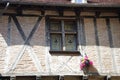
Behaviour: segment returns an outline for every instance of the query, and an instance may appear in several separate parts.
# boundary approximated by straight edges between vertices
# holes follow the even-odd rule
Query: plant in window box
[[[81,70],[89,68],[92,64],[93,66],[93,62],[88,59],[88,56],[85,56],[84,58],[83,56],[80,62],[80,68]]]

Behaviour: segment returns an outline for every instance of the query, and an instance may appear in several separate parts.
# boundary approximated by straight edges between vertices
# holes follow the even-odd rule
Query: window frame
[[[50,48],[49,47],[49,52],[54,54],[55,52],[55,54],[58,53],[64,53],[62,54],[67,53],[68,53],[71,54],[69,53],[74,54],[80,54],[80,52],[78,50],[79,43],[78,45],[79,41],[78,43],[78,29],[77,31],[78,27],[76,18],[70,19],[65,19],[67,18],[61,19],[62,18],[58,19],[60,18],[54,18],[56,19],[49,17],[49,18],[48,17],[46,21],[47,23],[47,29],[48,37],[47,35],[48,39],[47,37],[48,41],[48,45]],[[61,21],[61,26],[62,24],[61,28],[62,26],[62,42],[63,40],[62,47],[63,49],[61,50],[56,51],[52,50],[51,49],[51,41],[50,32],[51,34],[50,28],[50,24],[51,20],[57,20]],[[75,36],[76,38],[76,50],[72,51],[70,50],[71,51],[67,50],[69,51],[65,50],[64,48],[65,44],[65,36],[64,38],[65,34],[72,34],[77,36]],[[74,22],[76,27],[76,31],[65,33],[64,29],[63,31],[64,23],[65,21],[69,21],[67,22],[72,21]],[[58,33],[59,35],[59,32]],[[53,34],[54,34],[54,33],[53,32]]]

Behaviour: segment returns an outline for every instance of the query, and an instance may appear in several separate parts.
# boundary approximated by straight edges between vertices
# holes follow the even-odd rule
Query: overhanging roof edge
[[[51,6],[55,7],[53,6],[57,7],[55,6],[62,7],[115,7],[120,8],[120,3],[82,3],[78,4],[74,3],[56,3],[46,2],[48,3],[44,2],[37,2],[39,3],[34,2],[30,2],[16,1],[9,1],[10,3],[11,4],[15,5],[13,4],[27,5],[40,6]],[[2,3],[7,3],[8,1],[0,1],[0,5]]]

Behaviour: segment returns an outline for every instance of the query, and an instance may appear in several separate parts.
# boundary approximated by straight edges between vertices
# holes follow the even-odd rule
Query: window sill
[[[49,51],[51,55],[58,55],[71,56],[79,56],[80,54],[80,52],[78,51]]]

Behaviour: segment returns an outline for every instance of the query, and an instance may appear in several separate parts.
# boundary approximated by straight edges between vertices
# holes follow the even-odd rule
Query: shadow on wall
[[[91,65],[88,67],[83,68],[83,71],[85,75],[101,75],[97,72],[99,71],[93,66],[95,65]]]

